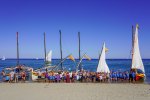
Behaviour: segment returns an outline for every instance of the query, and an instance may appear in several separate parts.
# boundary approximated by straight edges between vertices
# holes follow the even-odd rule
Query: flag
[[[91,60],[91,58],[85,54],[84,57],[89,60]]]
[[[139,25],[137,24],[136,25],[136,26],[139,30]]]
[[[105,47],[105,52],[109,51],[107,50],[109,49]]]
[[[75,60],[73,56],[71,55],[69,55],[68,58],[75,62]]]

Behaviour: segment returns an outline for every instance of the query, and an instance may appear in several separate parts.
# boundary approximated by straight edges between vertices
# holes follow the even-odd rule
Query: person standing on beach
[[[102,73],[100,73],[99,78],[100,82],[104,81],[103,80]]]
[[[132,70],[130,70],[129,77],[129,83],[133,81],[132,72]]]
[[[24,81],[25,83],[26,78],[26,74],[24,70],[21,74],[23,82]]]
[[[46,67],[45,72],[45,83],[48,79],[48,71]]]
[[[66,83],[70,83],[70,77],[69,72],[67,72],[66,77]]]
[[[5,81],[5,78],[6,74],[4,70],[3,69],[1,73],[2,77],[2,81]]]
[[[15,83],[18,82],[19,74],[18,72],[15,72],[15,76],[14,74],[15,78],[14,76],[15,80]]]
[[[136,80],[136,74],[133,70],[132,73],[132,79],[134,83]]]
[[[12,71],[9,73],[10,75],[9,83],[13,82],[14,77],[15,73],[16,72]]]
[[[42,76],[41,68],[38,72],[38,78],[40,79]]]

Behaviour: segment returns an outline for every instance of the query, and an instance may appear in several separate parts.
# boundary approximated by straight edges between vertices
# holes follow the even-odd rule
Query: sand
[[[128,83],[122,84],[98,83],[55,83],[12,83],[1,83],[0,86],[0,100],[150,100],[150,85],[146,84],[136,84]]]

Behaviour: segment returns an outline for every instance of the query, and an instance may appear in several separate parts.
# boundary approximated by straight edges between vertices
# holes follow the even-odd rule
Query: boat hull
[[[36,81],[38,78],[38,74],[34,72],[32,72],[32,81]]]
[[[145,78],[145,75],[143,74],[136,74],[136,81],[139,82],[144,82]]]

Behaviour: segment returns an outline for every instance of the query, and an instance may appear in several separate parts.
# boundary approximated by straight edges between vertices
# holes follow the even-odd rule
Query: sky
[[[109,50],[106,56],[108,58],[131,58],[130,53],[131,49],[132,29],[132,25],[136,25],[138,23],[140,28],[139,33],[139,44],[142,58],[150,58],[150,44],[149,46],[150,40],[150,1],[148,0],[0,0],[0,59],[3,55],[7,58],[16,58],[16,32],[19,32],[19,42],[20,58],[44,58],[44,54],[43,33],[46,32],[46,40],[47,52],[52,49],[53,53],[53,58],[60,58],[59,37],[59,30],[63,31],[62,32],[62,40],[63,58],[69,54],[71,54],[76,58],[78,58],[78,31],[81,35],[81,52],[82,56],[85,53],[92,58],[98,58],[104,41],[106,46]]]

